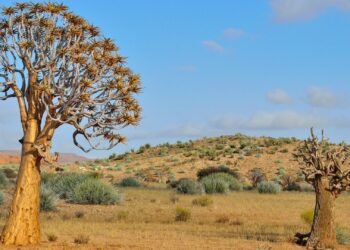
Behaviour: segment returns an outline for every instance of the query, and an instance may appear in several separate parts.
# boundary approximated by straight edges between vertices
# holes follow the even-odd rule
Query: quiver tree
[[[311,127],[311,137],[305,141],[303,145],[298,148],[298,152],[294,155],[301,165],[301,169],[307,182],[314,186],[316,197],[316,202],[314,210],[314,216],[310,234],[304,234],[296,233],[298,243],[306,244],[308,249],[333,249],[336,244],[336,232],[334,216],[335,201],[339,194],[349,188],[350,184],[350,169],[343,170],[347,162],[348,152],[346,145],[342,144],[338,145],[332,145],[325,139],[322,130],[322,140],[317,139]]]
[[[98,28],[91,25],[81,17],[69,12],[66,6],[52,3],[43,4],[19,3],[12,7],[2,8],[0,19],[0,99],[17,98],[23,132],[21,164],[8,220],[2,232],[1,241],[5,244],[25,245],[40,243],[39,209],[40,165],[42,160],[49,162],[55,161],[58,155],[52,156],[50,152],[52,139],[56,129],[65,124],[73,126],[75,130],[73,137],[74,144],[86,152],[92,149],[109,149],[126,139],[118,133],[120,128],[130,125],[136,125],[139,120],[140,107],[134,98],[134,94],[140,92],[139,77],[131,72],[125,65],[125,58],[119,55],[117,47],[112,40],[101,36]]]

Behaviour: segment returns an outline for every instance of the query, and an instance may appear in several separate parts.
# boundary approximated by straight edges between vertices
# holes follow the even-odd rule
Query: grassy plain
[[[133,249],[217,249],[260,250],[274,249],[279,250],[291,250],[304,249],[292,243],[294,233],[298,231],[306,232],[309,227],[300,217],[302,212],[312,208],[314,200],[313,193],[285,192],[276,195],[262,194],[251,192],[230,193],[225,195],[212,195],[213,204],[206,207],[194,206],[191,201],[199,196],[179,195],[170,190],[160,189],[151,189],[123,188],[124,200],[122,204],[113,206],[75,205],[60,202],[56,212],[49,212],[41,214],[43,245],[30,248],[7,248],[11,249]],[[336,220],[337,224],[349,231],[350,205],[350,195],[342,195],[337,201]],[[175,222],[175,211],[178,206],[188,209],[191,213],[191,218],[185,222]],[[77,244],[73,241],[82,235],[89,238],[88,244]],[[48,242],[48,235],[55,235],[58,239],[54,242]],[[341,245],[339,249],[350,249]],[[3,208],[2,215],[7,209]],[[2,218],[1,224],[5,223]]]

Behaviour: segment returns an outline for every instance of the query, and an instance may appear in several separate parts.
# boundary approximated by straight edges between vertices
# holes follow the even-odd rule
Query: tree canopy
[[[85,19],[70,12],[66,6],[49,2],[44,4],[34,3],[18,3],[11,7],[3,7],[0,19],[0,99],[17,98],[19,104],[21,120],[24,134],[26,130],[26,122],[30,119],[37,119],[41,127],[35,145],[43,159],[50,160],[49,154],[51,146],[51,140],[55,129],[64,124],[68,124],[74,127],[73,140],[78,147],[87,152],[93,149],[109,149],[119,143],[124,142],[125,138],[117,132],[125,126],[138,124],[140,117],[140,107],[133,95],[141,91],[139,76],[134,74],[125,64],[125,58],[118,54],[118,49],[113,40],[102,36],[98,28],[88,23]]]

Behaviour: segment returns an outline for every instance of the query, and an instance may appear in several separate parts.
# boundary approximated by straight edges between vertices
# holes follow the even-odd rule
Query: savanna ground
[[[199,196],[183,195],[177,195],[172,190],[154,189],[123,188],[124,198],[122,205],[107,206],[85,205],[73,205],[62,202],[58,205],[58,211],[42,213],[41,217],[42,227],[42,245],[37,247],[19,249],[243,249],[261,250],[270,249],[288,250],[304,248],[295,245],[292,241],[294,233],[298,231],[306,232],[310,227],[299,217],[305,209],[313,207],[314,198],[312,193],[286,192],[274,195],[270,194],[259,194],[255,192],[242,192],[211,196],[214,203],[206,207],[192,205],[192,200]],[[336,224],[350,231],[348,220],[350,216],[350,195],[342,195],[337,202]],[[177,207],[188,208],[191,212],[191,217],[188,221],[180,222],[175,221],[175,211]],[[74,239],[81,235],[89,237],[89,243],[80,245],[74,243]],[[48,242],[48,234],[57,236],[57,242]],[[340,246],[339,249],[350,249],[350,247]],[[2,213],[6,213],[6,208],[2,207]],[[18,249],[16,248],[2,248],[6,249]],[[4,224],[3,218],[0,225]]]

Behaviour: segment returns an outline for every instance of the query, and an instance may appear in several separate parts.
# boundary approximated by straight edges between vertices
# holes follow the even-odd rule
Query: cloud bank
[[[335,8],[341,11],[350,11],[350,0],[270,0],[270,2],[275,18],[279,22],[292,22],[306,20],[311,19],[323,13],[326,9],[331,8]]]
[[[287,104],[292,102],[292,101],[287,92],[283,90],[277,89],[278,90],[274,90],[267,93],[266,98],[270,103],[279,104]]]

